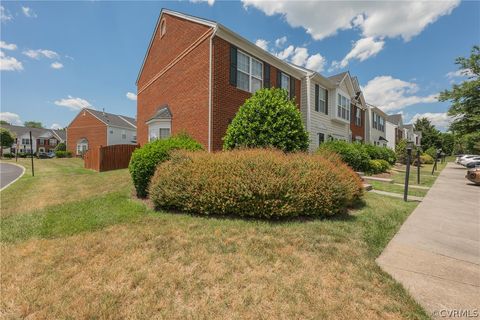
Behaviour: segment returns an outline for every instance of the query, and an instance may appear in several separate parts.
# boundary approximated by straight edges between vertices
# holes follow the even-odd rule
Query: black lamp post
[[[432,174],[433,176],[434,172],[437,168],[437,163],[441,154],[442,150],[441,149],[437,149],[436,154],[436,155],[433,167],[432,168]]]
[[[409,176],[410,172],[410,166],[412,150],[413,146],[413,142],[412,141],[408,141],[410,142],[407,142],[407,150],[406,169],[405,179],[404,196],[404,201],[407,201],[408,195]]]
[[[420,154],[421,154],[420,150],[420,146],[417,146],[417,156],[416,154],[417,158],[417,184],[420,185],[420,171],[421,163]]]

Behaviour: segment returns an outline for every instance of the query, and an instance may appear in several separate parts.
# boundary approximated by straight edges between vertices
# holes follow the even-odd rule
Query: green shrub
[[[16,155],[18,155],[18,157],[22,158],[26,158],[29,154],[22,152],[20,152]]]
[[[386,172],[391,168],[391,164],[387,161],[383,159],[375,159],[380,163],[382,172]]]
[[[279,150],[265,149],[244,149],[218,153],[190,152],[178,151],[173,154],[170,161],[166,161],[158,166],[149,188],[150,197],[157,209],[175,210],[204,215],[231,215],[260,218],[284,218],[300,216],[312,216],[333,215],[342,211],[362,194],[362,183],[358,175],[343,163],[335,163],[321,156],[302,153],[285,153]]]
[[[432,146],[433,147],[428,148],[425,152],[425,154],[429,155],[432,159],[432,164],[433,162],[436,157],[437,150],[436,148]]]
[[[72,152],[68,151],[64,151],[58,150],[56,151],[55,152],[55,156],[58,158],[68,158],[72,157]]]
[[[420,156],[420,160],[421,164],[433,164],[434,162],[434,158],[433,158],[428,154],[425,153]]]
[[[350,143],[345,141],[335,140],[337,141],[330,141],[323,143],[319,148],[317,152],[320,154],[325,150],[332,151],[336,153],[341,157],[343,161],[356,171],[368,171],[370,158],[367,152],[364,147],[359,144],[354,143]]]
[[[3,154],[3,157],[6,158],[10,158],[10,159],[15,157],[15,154],[11,153],[7,153],[9,154]]]
[[[308,135],[303,125],[300,112],[293,99],[289,99],[287,91],[283,89],[271,88],[273,89],[264,89],[256,91],[240,108],[232,122],[228,127],[226,135],[224,138],[224,149],[229,150],[240,147],[257,148],[273,147],[287,152],[298,151],[307,151],[309,142]]]
[[[359,146],[363,146],[371,159],[381,159],[386,161],[392,165],[397,161],[395,151],[391,150],[390,148],[368,144],[359,144]]]
[[[59,143],[56,147],[56,151],[66,151],[66,144],[63,142]]]
[[[166,139],[156,140],[146,144],[142,147],[135,150],[132,154],[129,165],[129,169],[136,191],[138,197],[146,197],[148,194],[147,188],[151,178],[154,174],[158,164],[169,159],[169,155],[171,151],[177,149],[194,150],[203,150],[203,147],[197,142],[185,134],[174,136]]]
[[[369,160],[369,167],[366,171],[370,173],[375,174],[383,172],[382,169],[382,165],[380,162],[380,160]]]

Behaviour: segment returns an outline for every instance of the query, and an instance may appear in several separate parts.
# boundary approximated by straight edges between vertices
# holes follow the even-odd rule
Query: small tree
[[[0,142],[1,146],[0,151],[0,157],[3,157],[3,148],[11,147],[15,140],[13,134],[8,130],[4,128],[0,128]]]
[[[43,128],[43,126],[41,122],[33,121],[25,121],[24,124],[25,127],[36,128]]]
[[[272,89],[262,89],[255,92],[240,108],[232,122],[229,126],[224,141],[224,149],[227,150],[239,147],[255,148],[270,147],[277,148],[286,152],[305,151],[308,149],[308,135],[302,123],[301,114],[296,105],[293,99],[290,99],[286,90],[274,88]]]
[[[64,142],[60,142],[62,143],[59,143],[55,149],[57,151],[66,151],[66,144]]]

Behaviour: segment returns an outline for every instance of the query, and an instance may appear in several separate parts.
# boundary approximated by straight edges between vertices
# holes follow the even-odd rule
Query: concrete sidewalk
[[[440,319],[450,318],[461,319],[480,319],[480,187],[472,185],[465,177],[466,169],[450,162],[440,175],[426,196],[406,221],[377,260],[381,268],[402,284],[433,318]],[[463,312],[464,317],[459,315]]]

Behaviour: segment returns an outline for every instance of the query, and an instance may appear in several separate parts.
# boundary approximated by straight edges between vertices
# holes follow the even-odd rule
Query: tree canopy
[[[43,128],[43,126],[41,122],[33,121],[25,121],[24,124],[25,127],[36,128]]]
[[[468,134],[475,133],[480,131],[480,81],[479,77],[480,73],[480,46],[474,46],[471,51],[470,57],[458,57],[455,62],[461,71],[468,79],[459,84],[453,84],[451,89],[440,92],[439,101],[451,101],[451,105],[448,112],[454,119],[450,126],[450,130],[459,134]]]

